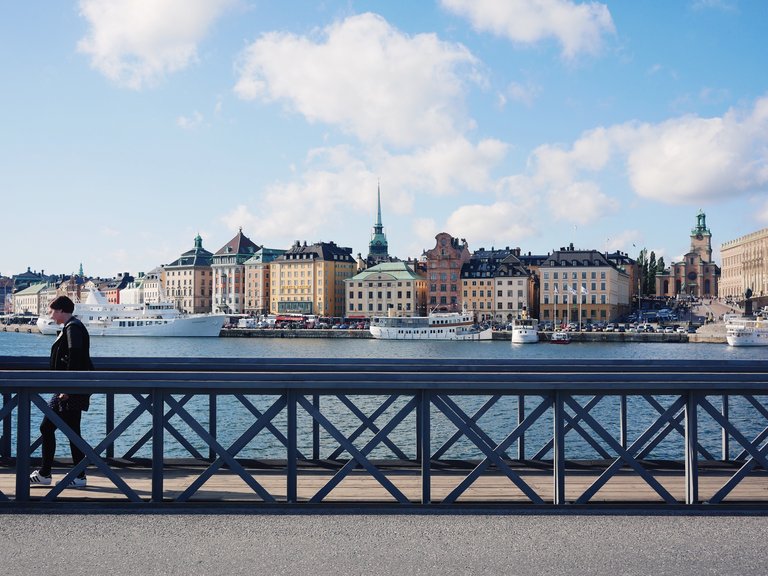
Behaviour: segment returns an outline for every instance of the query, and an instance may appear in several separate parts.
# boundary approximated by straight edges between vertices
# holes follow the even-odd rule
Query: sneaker
[[[45,476],[40,474],[39,470],[35,470],[34,472],[30,474],[30,485],[38,485],[47,486],[51,484],[52,480],[51,476]]]
[[[87,486],[87,477],[76,477],[66,485],[66,488],[83,488]]]

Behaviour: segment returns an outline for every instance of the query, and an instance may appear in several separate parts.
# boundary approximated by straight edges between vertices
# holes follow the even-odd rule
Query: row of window
[[[559,277],[565,280],[569,279],[569,273],[565,271],[561,273],[554,271],[552,278],[556,281]],[[542,271],[542,276],[544,280],[548,280],[550,277],[550,273],[547,271]],[[578,279],[580,273],[573,271],[570,276],[573,279]],[[597,273],[593,270],[590,274],[590,279],[597,279]],[[587,279],[587,272],[582,270],[581,275],[581,279]],[[606,279],[606,272],[602,271],[604,272],[600,272],[600,279]]]

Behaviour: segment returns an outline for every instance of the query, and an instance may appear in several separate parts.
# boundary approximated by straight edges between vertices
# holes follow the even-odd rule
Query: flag
[[[577,291],[573,287],[569,287],[568,289],[571,294],[575,296],[577,295]]]
[[[589,293],[585,286],[583,284],[581,287],[581,294],[584,295],[588,295]]]
[[[558,288],[555,284],[554,290],[554,294],[557,295],[559,294],[558,289]]]

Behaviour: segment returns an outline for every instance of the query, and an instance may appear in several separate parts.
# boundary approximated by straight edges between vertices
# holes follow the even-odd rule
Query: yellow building
[[[345,281],[356,273],[356,262],[352,255],[352,249],[338,246],[332,242],[322,242],[309,245],[296,242],[291,248],[270,263],[270,312],[274,314],[312,314],[324,317],[343,317],[345,313]]]
[[[579,322],[579,312],[581,312],[581,322],[592,321],[614,321],[630,311],[631,301],[631,276],[626,267],[618,265],[604,254],[595,250],[577,250],[571,245],[549,255],[539,268],[540,280],[540,290],[539,315],[541,320],[560,322]]]
[[[746,290],[751,288],[754,298],[768,297],[768,228],[763,229],[724,243],[721,246],[722,269],[718,293],[720,298],[736,302],[744,300]]]
[[[345,281],[346,289],[346,318],[367,318],[390,315],[399,316],[426,316],[427,284],[425,274],[417,270],[417,261],[410,263],[400,261],[381,263],[365,270]]]

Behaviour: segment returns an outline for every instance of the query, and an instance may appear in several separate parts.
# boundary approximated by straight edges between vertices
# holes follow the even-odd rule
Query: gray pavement
[[[768,523],[767,515],[566,513],[550,514],[516,513],[490,514],[304,513],[300,514],[220,513],[74,513],[0,513],[0,573],[12,575],[40,574],[109,575],[199,574],[320,575],[436,574],[553,575],[765,575],[768,571],[768,555],[764,547]]]

